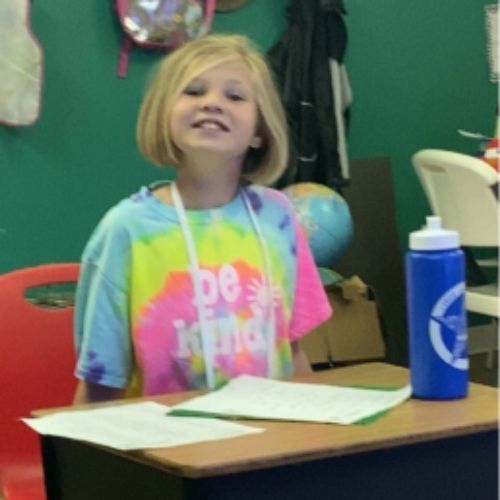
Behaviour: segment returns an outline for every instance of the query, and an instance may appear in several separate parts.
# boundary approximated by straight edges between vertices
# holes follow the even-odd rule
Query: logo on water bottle
[[[434,349],[437,354],[444,362],[457,369],[464,370],[468,370],[467,343],[467,335],[465,322],[463,314],[455,314],[448,312],[453,303],[462,298],[465,292],[465,283],[461,282],[450,289],[440,297],[432,309],[429,324],[429,333],[431,342]],[[447,346],[446,338],[451,339]]]

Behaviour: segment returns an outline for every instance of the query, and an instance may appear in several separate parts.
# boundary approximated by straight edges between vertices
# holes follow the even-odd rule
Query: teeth
[[[221,128],[218,124],[210,122],[205,122],[200,125],[200,128],[207,129],[219,129]]]

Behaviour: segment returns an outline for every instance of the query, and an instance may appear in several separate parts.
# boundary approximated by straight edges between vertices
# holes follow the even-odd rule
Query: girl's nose
[[[212,101],[203,104],[201,109],[206,112],[217,113],[223,112],[222,111],[222,109],[220,105]]]
[[[208,112],[214,113],[218,113],[222,112],[221,96],[215,92],[208,92],[204,97],[204,98],[200,104],[203,111]]]

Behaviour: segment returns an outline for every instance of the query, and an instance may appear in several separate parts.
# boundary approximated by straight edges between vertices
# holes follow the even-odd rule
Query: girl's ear
[[[262,138],[259,136],[254,136],[252,140],[251,139],[250,147],[254,149],[259,149],[262,145]]]

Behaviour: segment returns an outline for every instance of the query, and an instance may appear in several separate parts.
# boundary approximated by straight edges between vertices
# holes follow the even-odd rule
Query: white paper
[[[273,380],[245,375],[242,375],[216,391],[173,406],[171,410],[181,410],[233,416],[245,416],[253,418],[348,424],[354,423],[400,404],[411,396],[411,389],[409,385],[396,390],[378,390],[350,388],[328,385],[297,383]]]
[[[60,412],[37,418],[21,419],[29,426],[40,434],[51,435],[90,442],[122,450],[141,449],[182,445],[204,441],[224,439],[263,431],[264,429],[208,418],[166,416],[171,407],[153,402],[139,402],[96,409]]]
[[[485,5],[487,43],[488,59],[490,74],[490,82],[499,82],[499,35],[498,12],[498,4]]]

